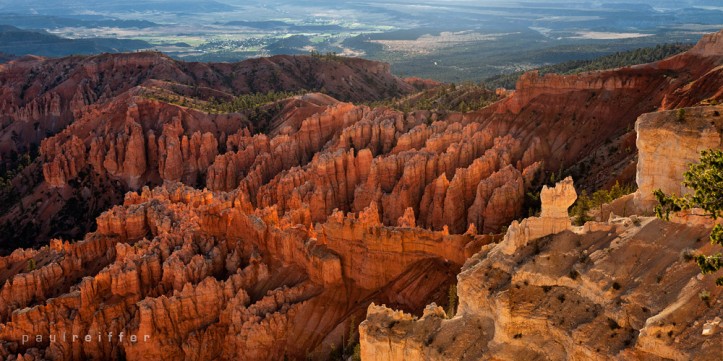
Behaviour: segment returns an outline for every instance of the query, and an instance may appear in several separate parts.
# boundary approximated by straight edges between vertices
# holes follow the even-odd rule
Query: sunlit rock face
[[[695,263],[686,261],[682,253],[710,253],[713,247],[706,241],[714,224],[712,220],[687,213],[672,215],[672,222],[665,222],[653,217],[634,215],[627,217],[611,215],[603,222],[591,221],[580,227],[572,227],[567,211],[577,196],[570,178],[540,192],[542,209],[539,217],[532,217],[511,223],[501,243],[486,245],[466,262],[457,278],[458,308],[453,316],[431,303],[421,317],[375,304],[369,306],[366,319],[360,326],[361,358],[365,360],[516,360],[524,359],[579,360],[639,359],[716,360],[721,352],[720,306],[721,288],[714,285],[715,277],[704,277]],[[721,106],[709,105],[643,114],[636,122],[639,161],[637,167],[638,192],[614,201],[611,209],[640,214],[649,213],[654,200],[652,191],[659,188],[669,193],[683,194],[689,191],[681,186],[682,174],[703,149],[720,148]],[[723,88],[706,74],[663,99],[663,107],[697,104],[684,98],[693,94],[705,94],[706,103],[717,103]],[[722,32],[705,37],[691,52],[662,61],[656,65],[680,69],[690,56],[710,56],[716,64],[720,63]],[[559,82],[563,89],[613,89],[641,84],[603,80],[596,85],[576,79],[546,76],[544,80]],[[548,90],[531,74],[518,87],[518,93],[531,99],[538,96],[524,91],[528,85],[542,93]],[[517,111],[513,97],[508,106]],[[601,76],[615,76],[613,72],[601,72]]]
[[[715,286],[714,277],[703,277],[695,263],[686,261],[680,256],[683,251],[704,252],[711,248],[706,240],[713,222],[690,225],[685,222],[665,222],[653,217],[612,217],[606,222],[588,222],[582,227],[571,227],[569,218],[544,217],[544,209],[559,198],[543,197],[543,216],[513,223],[502,242],[485,246],[467,261],[458,277],[459,306],[454,317],[447,317],[446,312],[432,303],[419,319],[410,314],[373,304],[368,307],[366,320],[360,325],[361,356],[363,360],[479,360],[556,359],[584,360],[635,359],[716,360],[721,350],[719,322],[721,288]],[[555,188],[555,194],[562,195],[569,184],[566,180]]]
[[[526,193],[557,172],[607,150],[606,138],[620,144],[630,141],[635,118],[653,108],[686,106],[720,95],[720,78],[708,77],[722,61],[706,47],[704,52],[684,54],[656,64],[568,77],[527,75],[513,95],[477,112],[440,114],[427,111],[404,112],[348,102],[406,93],[409,85],[391,75],[384,64],[353,60],[343,65],[313,64],[307,58],[279,57],[239,64],[185,65],[154,53],[57,60],[34,59],[4,66],[0,78],[13,68],[15,79],[37,67],[62,73],[58,66],[82,64],[69,93],[45,91],[40,81],[25,89],[48,99],[30,108],[9,81],[3,82],[3,106],[31,120],[66,122],[43,140],[34,169],[44,178],[24,196],[24,204],[6,215],[22,223],[36,218],[47,236],[55,223],[45,220],[66,206],[90,203],[109,193],[123,195],[122,202],[101,214],[75,241],[55,239],[45,248],[16,251],[0,260],[0,353],[2,359],[104,360],[187,359],[260,360],[330,358],[331,350],[345,343],[369,309],[369,318],[360,329],[363,359],[565,358],[644,357],[695,358],[711,350],[711,343],[687,323],[706,320],[716,310],[688,300],[708,283],[695,279],[695,265],[679,262],[680,248],[700,246],[706,230],[645,219],[618,219],[574,229],[566,215],[577,194],[570,178],[541,192],[541,216],[524,218]],[[299,95],[273,104],[277,112],[262,122],[243,113],[209,112],[148,96],[147,92],[173,89],[177,96],[193,95],[180,83],[200,78],[199,91],[221,96],[250,88],[263,92],[270,78],[243,78],[245,66],[267,76],[281,70],[282,84],[303,84],[293,71],[339,71],[368,80],[359,90],[339,83],[325,94]],[[624,177],[634,151],[601,159],[579,181],[594,184]],[[457,281],[460,300],[457,318],[446,320],[439,306],[447,303],[449,286]],[[104,342],[50,342],[49,335],[104,335]],[[93,73],[127,67],[140,70],[108,78],[93,80]],[[687,85],[700,81],[706,90],[694,91]],[[657,241],[656,231],[675,235]],[[614,171],[600,172],[601,167],[615,163]]]
[[[39,203],[38,207],[21,206],[19,201],[9,205],[0,218],[1,254],[10,253],[15,247],[41,245],[56,237],[80,239],[93,228],[93,219],[103,211],[122,202],[124,193],[146,185],[156,186],[169,179],[202,188],[207,183],[211,189],[231,190],[238,185],[237,172],[246,172],[258,154],[276,135],[297,133],[302,121],[342,101],[366,102],[396,97],[415,91],[415,87],[389,73],[388,65],[361,59],[341,58],[332,61],[306,56],[278,56],[235,63],[185,63],[154,52],[127,53],[48,59],[28,56],[0,66],[0,160],[3,164],[17,157],[41,154],[12,181],[15,198],[22,198],[24,205]],[[231,101],[236,95],[265,94],[272,91],[302,94],[251,109],[211,110],[204,105]],[[212,169],[217,156],[244,150],[240,156],[227,155]],[[269,138],[244,139],[260,132]],[[306,132],[317,132],[313,126],[307,126]],[[326,94],[312,93],[323,89]]]
[[[657,202],[653,194],[655,190],[659,189],[668,194],[682,195],[691,192],[683,186],[683,173],[688,170],[689,165],[699,160],[701,151],[708,149],[721,147],[721,129],[723,129],[723,106],[707,106],[703,107],[684,108],[669,111],[645,114],[640,117],[636,123],[637,145],[639,156],[636,178],[639,186],[635,200],[641,208],[650,211]]]

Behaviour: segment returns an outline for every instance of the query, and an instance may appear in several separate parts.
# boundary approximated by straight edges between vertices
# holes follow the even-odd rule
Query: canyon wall
[[[546,189],[541,185],[573,167],[591,185],[616,179],[635,165],[632,127],[639,114],[681,104],[720,101],[720,78],[709,77],[723,62],[713,46],[701,44],[698,51],[643,66],[565,77],[528,75],[514,94],[474,113],[402,111],[343,102],[322,94],[299,95],[268,105],[275,109],[268,119],[183,106],[181,99],[224,97],[244,91],[265,91],[274,68],[284,90],[314,80],[313,65],[344,79],[368,79],[358,96],[407,92],[384,65],[354,60],[320,62],[301,57],[278,57],[239,64],[185,64],[156,54],[124,55],[25,61],[10,64],[15,78],[41,71],[60,75],[61,84],[87,84],[96,96],[71,116],[63,93],[45,90],[42,79],[28,81],[30,93],[48,98],[36,107],[50,123],[57,110],[73,122],[43,140],[35,170],[45,175],[5,216],[5,232],[25,236],[24,227],[31,223],[47,236],[59,228],[75,231],[36,250],[17,250],[0,260],[0,356],[4,359],[103,360],[175,359],[206,360],[328,359],[349,346],[349,334],[369,309],[369,319],[361,329],[362,353],[366,359],[406,357],[449,359],[493,355],[499,358],[589,358],[655,356],[674,358],[697,357],[715,346],[688,322],[706,322],[715,310],[689,300],[710,281],[695,279],[696,267],[678,260],[682,247],[702,248],[706,229],[631,217],[573,228],[566,212],[577,196],[571,179]],[[459,316],[448,320],[428,302],[443,303],[459,269]],[[25,109],[22,91],[3,79],[4,109]],[[127,335],[94,342],[50,342],[50,334],[112,335]],[[128,190],[121,203],[101,214],[90,227],[78,226],[88,205],[100,208],[114,204]],[[535,186],[542,187],[540,216],[516,221],[533,210],[525,209]],[[337,97],[351,99],[352,87],[339,83]],[[691,91],[689,85],[703,80],[707,90]],[[702,40],[718,45],[723,32]],[[170,91],[177,101],[153,98]],[[387,305],[408,314],[378,308],[371,303]],[[656,231],[672,235],[659,243]],[[56,214],[75,214],[57,223]],[[89,79],[68,83],[68,76]],[[131,67],[130,73],[106,71]],[[419,321],[408,313],[425,315]],[[23,335],[42,335],[24,341]],[[497,234],[509,225],[504,238]]]
[[[321,89],[335,98],[347,101],[367,101],[384,99],[412,92],[415,87],[390,74],[388,64],[359,59],[341,58],[330,60],[305,56],[278,56],[261,59],[252,59],[237,63],[184,63],[154,52],[107,54],[49,59],[27,57],[5,64],[0,72],[0,119],[6,127],[0,133],[1,140],[0,155],[5,156],[9,150],[21,151],[33,143],[62,130],[81,116],[88,105],[106,103],[136,87],[161,88],[187,97],[227,99],[235,95],[271,91],[317,91]]]
[[[453,278],[469,252],[466,247],[489,242],[485,236],[457,235],[414,228],[399,229],[382,226],[374,204],[358,214],[334,212],[326,222],[310,227],[302,225],[308,214],[279,215],[274,206],[245,213],[242,198],[233,193],[216,194],[169,183],[165,186],[128,195],[123,206],[116,207],[97,219],[97,230],[75,244],[58,240],[36,252],[18,251],[0,260],[3,264],[0,318],[0,355],[6,359],[12,355],[42,353],[44,359],[114,359],[183,358],[202,361],[211,358],[256,360],[304,357],[340,344],[335,329],[349,329],[348,315],[361,312],[371,301],[388,302],[413,310],[423,305],[419,300],[444,297],[439,291]],[[49,335],[94,334],[103,333],[104,342],[50,343]],[[110,331],[115,335],[150,335],[149,341],[105,340]],[[22,335],[44,335],[44,340],[23,342]]]
[[[637,140],[636,144],[639,151],[637,172],[636,176],[638,187],[635,197],[636,204],[644,211],[650,212],[657,202],[653,194],[655,190],[660,189],[667,194],[683,195],[691,192],[683,184],[683,173],[688,170],[689,165],[699,160],[701,151],[713,148],[721,148],[721,135],[723,127],[723,106],[705,106],[645,114],[640,117],[636,123]]]
[[[41,244],[53,237],[81,238],[93,228],[92,219],[105,209],[119,203],[124,192],[175,181],[220,192],[243,188],[252,206],[279,203],[281,214],[301,203],[311,204],[313,221],[322,220],[333,208],[357,212],[376,201],[384,224],[392,225],[411,207],[418,225],[438,230],[447,225],[451,233],[462,233],[472,224],[481,232],[495,232],[528,210],[523,206],[526,189],[563,170],[589,191],[634,178],[636,157],[633,125],[637,116],[656,109],[720,98],[718,34],[704,38],[694,51],[653,64],[600,72],[566,76],[527,74],[514,94],[481,110],[464,114],[421,111],[407,113],[351,105],[317,93],[297,96],[250,110],[229,113],[193,106],[211,99],[227,100],[244,92],[319,88],[343,100],[371,100],[411,92],[411,86],[388,73],[386,65],[354,59],[328,60],[304,57],[276,57],[233,64],[185,64],[155,53],[108,55],[54,59],[29,58],[6,64],[0,74],[0,105],[8,125],[0,134],[9,153],[27,151],[31,143],[41,142],[34,166],[42,168],[43,179],[35,179],[29,170],[13,183],[17,191],[0,220],[0,234],[10,242],[3,254],[21,245]],[[352,160],[355,168],[372,162],[368,169],[349,169]],[[344,176],[343,182],[338,172],[362,172]],[[359,89],[349,89],[352,77]],[[325,176],[312,182],[317,171]]]
[[[467,261],[458,277],[459,305],[454,315],[447,315],[444,309],[433,304],[428,306],[420,317],[374,304],[369,306],[366,319],[360,326],[361,360],[451,360],[492,359],[496,360],[545,359],[589,360],[632,359],[715,360],[722,351],[720,321],[721,289],[715,286],[715,277],[702,275],[697,265],[680,256],[685,253],[712,253],[715,247],[706,241],[715,222],[709,219],[692,220],[684,215],[673,217],[674,222],[665,222],[653,217],[611,215],[606,223],[591,221],[580,227],[572,227],[566,209],[576,198],[571,179],[565,179],[553,189],[542,189],[542,215],[512,223],[501,243],[488,245]],[[647,114],[640,117],[637,124],[640,161],[638,167],[639,189],[634,199],[646,201],[645,190],[661,188],[669,192],[683,192],[680,182],[687,163],[695,161],[699,150],[719,146],[720,106],[685,108],[685,119],[679,119],[674,111]]]
[[[232,64],[183,63],[153,52],[128,54],[108,54],[51,59],[27,57],[3,65],[0,76],[0,162],[9,169],[17,167],[15,159],[29,157],[32,164],[12,179],[13,189],[0,191],[0,199],[9,204],[0,211],[0,254],[6,254],[17,247],[45,244],[53,237],[81,238],[93,228],[93,220],[101,211],[119,203],[126,191],[161,184],[164,180],[181,181],[193,186],[204,187],[207,171],[217,155],[238,146],[234,139],[263,131],[272,136],[285,132],[295,132],[302,120],[319,113],[339,101],[327,95],[309,93],[248,109],[221,112],[203,107],[213,101],[232,101],[235,96],[256,92],[285,91],[297,93],[304,89],[320,89],[342,100],[369,101],[410,93],[415,88],[389,73],[388,65],[359,59],[320,59],[302,56],[281,56]],[[33,170],[42,168],[42,179]]]

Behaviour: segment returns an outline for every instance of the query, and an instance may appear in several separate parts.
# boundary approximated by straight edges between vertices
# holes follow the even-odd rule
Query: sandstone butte
[[[262,84],[283,84],[282,89],[298,89],[313,78],[311,62],[335,74],[323,90],[342,100],[371,99],[377,88],[389,95],[410,92],[412,86],[390,75],[385,65],[287,57],[254,60],[252,64],[184,64],[153,53],[58,59],[21,59],[0,66],[0,107],[20,133],[52,129],[40,146],[41,156],[26,171],[42,172],[43,179],[17,185],[24,196],[4,217],[21,227],[31,221],[46,236],[57,223],[45,221],[70,206],[122,203],[101,214],[83,240],[52,239],[47,247],[17,250],[0,259],[0,357],[9,360],[143,360],[148,359],[225,360],[326,359],[367,315],[360,332],[364,360],[482,357],[508,359],[538,355],[610,358],[706,356],[717,336],[702,338],[700,327],[719,307],[677,301],[692,298],[710,281],[697,281],[695,265],[678,263],[680,247],[702,247],[707,225],[666,224],[646,217],[591,223],[581,230],[571,228],[565,211],[575,198],[571,181],[542,191],[543,214],[511,224],[504,239],[493,235],[524,214],[525,193],[551,172],[566,169],[586,188],[657,173],[640,191],[680,180],[671,172],[658,174],[654,162],[670,162],[670,170],[679,170],[675,152],[647,154],[653,143],[644,134],[666,110],[688,106],[690,114],[709,114],[693,105],[723,100],[723,32],[707,35],[689,52],[652,64],[570,76],[526,74],[513,94],[477,112],[440,114],[423,111],[406,113],[344,102],[316,92],[280,101],[276,115],[262,121],[242,113],[211,113],[146,96],[165,92],[177,97],[222,97],[242,92],[266,90]],[[459,316],[445,321],[439,309],[430,307],[420,321],[371,303],[420,314],[429,302],[443,303],[459,271]],[[48,335],[97,334],[150,335],[142,342],[113,338],[106,342],[50,342]],[[621,210],[648,209],[643,194],[621,201]],[[669,142],[695,141],[695,133],[671,130]],[[6,144],[21,149],[24,137]],[[23,340],[23,335],[43,335],[42,339]],[[636,137],[641,160],[636,167]]]

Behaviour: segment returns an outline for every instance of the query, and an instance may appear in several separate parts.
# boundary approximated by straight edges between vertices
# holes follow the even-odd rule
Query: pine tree
[[[571,212],[574,217],[574,224],[578,226],[582,226],[590,219],[587,214],[590,209],[590,204],[591,202],[584,189],[576,201],[575,205],[572,207]]]
[[[454,284],[452,284],[449,289],[448,294],[448,302],[447,317],[450,318],[454,317],[455,313],[456,313],[457,299],[458,295],[457,294],[457,286]]]
[[[655,207],[656,216],[667,221],[671,212],[694,208],[701,208],[706,215],[714,219],[723,216],[723,151],[715,149],[702,151],[700,162],[690,165],[689,170],[684,173],[683,185],[691,189],[695,193],[680,197],[673,195],[667,195],[659,189],[654,192],[659,204]],[[703,274],[712,274],[723,268],[723,255],[720,251],[712,255],[698,254],[693,257],[700,268]],[[711,230],[710,240],[713,245],[723,246],[723,227],[720,223]],[[717,286],[723,286],[723,275],[716,279]]]

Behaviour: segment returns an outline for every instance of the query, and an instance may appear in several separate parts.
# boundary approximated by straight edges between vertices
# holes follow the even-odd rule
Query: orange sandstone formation
[[[378,209],[373,204],[358,215],[335,212],[325,222],[309,228],[278,214],[275,207],[246,213],[236,192],[216,194],[170,183],[152,190],[144,188],[141,194],[129,193],[124,204],[98,217],[98,230],[76,244],[53,240],[53,245],[32,253],[17,251],[2,260],[4,267],[0,315],[0,355],[6,356],[42,351],[43,358],[62,359],[94,358],[103,359],[165,357],[203,360],[213,357],[256,360],[289,357],[303,358],[307,353],[322,352],[333,343],[339,344],[336,328],[348,329],[348,315],[361,312],[370,301],[391,303],[416,310],[424,299],[444,297],[438,290],[456,273],[467,255],[465,246],[476,239],[474,235],[456,235],[413,228],[399,229],[384,227],[379,221]],[[150,335],[148,342],[119,341],[74,344],[48,343],[48,335],[87,333]],[[45,341],[22,343],[22,334],[45,335]],[[26,269],[29,258],[35,259],[35,271]]]
[[[662,357],[698,355],[655,336],[679,331],[678,314],[665,311],[681,292],[650,300],[652,273],[670,267],[683,270],[659,281],[676,293],[688,284],[695,267],[678,264],[677,251],[665,251],[654,267],[637,267],[661,248],[649,241],[633,219],[611,224],[593,223],[574,235],[566,212],[576,194],[570,181],[543,191],[541,216],[512,223],[500,245],[487,245],[500,237],[479,235],[498,232],[525,213],[525,193],[562,170],[580,175],[588,186],[635,174],[633,122],[644,112],[720,99],[721,78],[709,76],[721,66],[720,33],[706,37],[692,51],[655,64],[573,76],[525,76],[515,93],[486,108],[471,113],[403,112],[342,102],[323,94],[300,95],[261,107],[267,114],[207,112],[153,95],[164,94],[181,99],[226,99],[248,91],[293,90],[309,84],[345,101],[369,100],[410,91],[411,86],[390,75],[386,65],[358,60],[331,61],[301,57],[277,57],[234,64],[186,64],[152,53],[12,62],[0,70],[0,108],[24,130],[31,121],[54,135],[43,138],[40,158],[23,173],[43,173],[43,179],[18,186],[23,196],[0,220],[20,234],[52,235],[59,229],[68,229],[65,237],[35,251],[15,251],[0,261],[0,357],[7,359],[99,360],[182,359],[325,359],[348,340],[348,333],[370,308],[369,322],[362,329],[363,357],[458,357],[473,344],[469,357],[491,353],[502,358],[570,355],[657,355]],[[371,302],[418,313],[430,302],[443,303],[455,275],[472,254],[460,279],[460,317],[442,322],[440,308],[427,307],[422,321],[371,306]],[[50,334],[113,335],[127,335],[96,342],[49,342]],[[644,226],[697,238],[706,232],[645,219]],[[483,333],[458,338],[451,331],[429,340],[427,331],[450,324],[454,330],[472,325]],[[88,224],[82,224],[82,217],[114,204],[129,189],[122,202]],[[605,327],[612,327],[613,341],[596,341],[583,336],[600,334]],[[686,334],[679,339],[684,345],[699,346],[706,342]],[[521,325],[538,312],[561,319],[538,318],[524,331]],[[411,327],[420,337],[397,331],[392,324]],[[575,305],[575,312],[560,312],[563,299]],[[662,319],[641,332],[651,313]],[[609,291],[614,283],[631,294]],[[710,311],[695,309],[699,322]]]
[[[428,306],[420,318],[384,306],[370,305],[366,319],[360,326],[361,358],[365,360],[514,360],[522,359],[623,360],[671,359],[676,360],[717,360],[723,349],[720,326],[721,288],[714,285],[715,276],[704,277],[695,263],[680,255],[698,252],[711,253],[714,247],[706,241],[715,221],[685,214],[675,215],[670,223],[651,217],[636,216],[622,217],[611,214],[606,222],[591,221],[580,227],[572,227],[567,209],[576,199],[571,179],[567,178],[554,188],[541,190],[542,211],[540,216],[513,222],[500,244],[486,246],[467,261],[458,277],[459,308],[453,318],[434,304]],[[646,211],[653,187],[667,187],[666,191],[680,194],[681,169],[695,160],[701,147],[720,147],[720,106],[685,108],[686,120],[677,119],[673,111],[644,114],[637,123],[640,162],[638,166],[638,191],[615,201],[611,206],[618,210],[625,204],[628,213]],[[660,172],[652,164],[663,155],[665,165]]]
[[[51,59],[27,57],[3,65],[0,74],[0,163],[12,162],[16,154],[42,154],[14,180],[13,194],[0,194],[3,199],[23,199],[2,209],[0,217],[0,233],[10,244],[0,244],[0,253],[5,253],[20,245],[42,244],[54,236],[82,238],[83,234],[93,229],[92,221],[101,211],[121,202],[124,192],[138,189],[144,185],[158,185],[164,180],[180,180],[192,186],[203,186],[216,156],[237,149],[239,138],[265,130],[268,136],[296,132],[301,121],[323,111],[338,101],[326,95],[309,94],[234,113],[210,113],[194,109],[191,105],[215,99],[230,100],[234,96],[251,92],[321,90],[341,100],[365,101],[376,100],[412,92],[412,86],[389,73],[389,65],[358,59],[327,60],[301,56],[280,56],[231,64],[181,63],[158,53],[146,52]],[[27,206],[43,200],[42,210]]]

